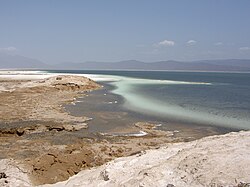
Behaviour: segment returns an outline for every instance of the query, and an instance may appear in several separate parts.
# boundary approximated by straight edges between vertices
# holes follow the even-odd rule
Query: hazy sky
[[[77,62],[90,61],[115,61],[133,59],[145,61],[172,60],[191,60],[206,59],[229,58],[250,58],[250,0],[244,0],[134,0],[39,0],[0,0],[0,52],[5,53],[18,54],[38,59],[48,63],[57,63],[67,61]]]

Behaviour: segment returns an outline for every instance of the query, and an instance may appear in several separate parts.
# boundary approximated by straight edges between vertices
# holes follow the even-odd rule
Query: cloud
[[[170,40],[164,40],[156,44],[153,45],[156,47],[163,47],[174,46],[175,44],[175,42]]]
[[[216,46],[220,46],[224,44],[221,42],[217,42],[213,44]]]
[[[239,50],[242,51],[250,51],[250,47],[240,47]]]
[[[17,48],[11,46],[11,47],[0,48],[0,51],[5,52],[12,52],[17,50]]]
[[[189,42],[188,40],[186,44],[189,46],[190,46],[194,45],[198,42],[194,40],[189,40]]]

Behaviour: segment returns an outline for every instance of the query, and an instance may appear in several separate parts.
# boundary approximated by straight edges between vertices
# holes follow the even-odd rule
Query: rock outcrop
[[[90,118],[84,117],[77,117],[70,115],[63,109],[62,105],[65,104],[74,102],[78,96],[92,90],[102,87],[90,79],[81,76],[63,75],[58,75],[46,79],[36,80],[0,80],[0,87],[2,87],[2,91],[0,88],[0,122],[32,121],[36,120],[49,121],[53,121],[59,123],[66,123],[79,125],[87,121]]]
[[[84,186],[88,187],[95,186],[106,186],[110,187],[123,186],[160,186],[164,187],[169,186],[182,187],[219,186],[249,186],[250,178],[250,156],[250,133],[248,130],[247,132],[231,133],[224,135],[213,136],[190,142],[170,144],[157,150],[151,150],[129,157],[119,158],[102,166],[88,170],[82,171],[65,182],[60,182],[53,185],[44,185],[47,187],[61,187],[65,186],[69,187],[78,186]]]
[[[224,187],[230,186],[235,187],[249,187],[250,159],[250,131],[245,132],[231,133],[224,135],[219,135],[207,137],[196,141],[179,143],[172,143],[158,149],[144,151],[132,156],[118,158],[104,165],[90,169],[86,169],[80,172],[79,169],[85,164],[89,163],[88,159],[95,158],[93,154],[84,149],[80,150],[69,151],[70,155],[48,154],[38,157],[33,167],[37,174],[42,173],[47,173],[49,178],[55,177],[59,168],[66,164],[72,164],[67,171],[62,174],[67,175],[77,174],[66,181],[53,184],[41,185],[44,187],[61,187],[65,186],[69,187],[78,186],[86,187],[103,186],[113,187],[124,186],[143,186],[147,187],[151,186],[174,187],[197,187],[208,186],[215,187],[219,186]],[[1,175],[0,182],[0,186],[34,186],[28,176],[27,170],[18,163],[8,159],[0,160],[0,171]],[[69,155],[73,162],[67,162]],[[90,158],[86,154],[92,154]]]

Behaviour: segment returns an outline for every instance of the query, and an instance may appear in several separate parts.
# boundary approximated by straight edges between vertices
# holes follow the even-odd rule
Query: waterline
[[[136,92],[136,87],[141,84],[142,85],[153,84],[157,85],[162,84],[168,85],[173,84],[184,85],[188,84],[193,85],[205,85],[209,86],[213,83],[195,82],[173,81],[165,80],[161,81],[157,80],[137,79],[121,77],[119,81],[112,82],[111,84],[115,86],[115,88],[112,92],[119,95],[123,96],[125,99],[124,107],[130,110],[141,113],[149,115],[157,116],[167,118],[172,118],[182,120],[189,122],[193,122],[224,127],[244,129],[250,129],[250,125],[249,120],[245,119],[238,119],[233,117],[223,116],[212,114],[207,112],[203,112],[198,110],[193,110],[176,105],[172,103],[168,103],[168,101],[163,101],[156,98],[147,96],[146,94]]]

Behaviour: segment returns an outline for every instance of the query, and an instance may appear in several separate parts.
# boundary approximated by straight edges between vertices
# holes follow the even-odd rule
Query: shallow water
[[[113,83],[111,83],[117,87],[113,92],[114,93],[123,96],[125,99],[124,107],[130,110],[137,111],[145,114],[168,118],[185,120],[189,122],[201,123],[210,125],[234,128],[243,129],[250,129],[250,109],[248,101],[247,89],[245,87],[241,90],[235,93],[233,89],[233,85],[229,85],[221,83],[209,83],[197,82],[193,83],[189,82],[162,82],[143,80],[138,80],[127,78],[121,80]],[[243,103],[243,99],[245,99]]]
[[[237,129],[222,128],[218,127],[210,126],[203,124],[188,123],[187,121],[179,120],[168,119],[165,117],[162,118],[158,116],[144,114],[142,113],[129,110],[124,107],[124,102],[126,102],[124,98],[111,92],[116,88],[108,83],[102,84],[105,86],[103,89],[95,91],[88,93],[88,96],[77,99],[76,103],[73,105],[66,105],[65,107],[67,111],[73,115],[78,116],[87,116],[92,118],[92,120],[88,122],[89,127],[86,131],[91,134],[101,133],[116,134],[121,134],[125,135],[130,134],[135,134],[139,133],[139,130],[134,128],[134,124],[138,122],[150,122],[156,124],[162,124],[158,128],[162,130],[171,131],[178,131],[175,135],[176,137],[189,138],[191,137],[195,139],[210,135],[226,133]]]
[[[116,87],[111,92],[123,97],[124,99],[122,106],[129,111],[143,114],[147,116],[153,116],[157,118],[168,120],[179,120],[191,123],[202,124],[228,128],[245,129],[250,129],[250,73],[219,73],[197,72],[183,72],[129,71],[58,71],[62,73],[67,73],[90,74],[90,78],[95,73],[94,79],[99,78],[99,80],[114,80],[108,83]]]

